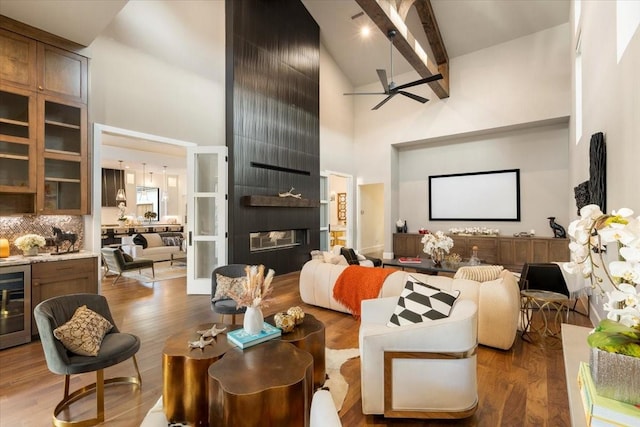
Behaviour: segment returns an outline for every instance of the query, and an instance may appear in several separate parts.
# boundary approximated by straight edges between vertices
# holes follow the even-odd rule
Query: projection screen
[[[520,221],[520,184],[519,169],[440,175],[429,176],[429,220],[502,221]]]

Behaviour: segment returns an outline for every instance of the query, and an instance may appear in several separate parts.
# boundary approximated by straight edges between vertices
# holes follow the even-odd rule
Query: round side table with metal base
[[[543,337],[547,335],[554,336],[558,335],[560,331],[560,325],[562,321],[562,313],[566,312],[568,322],[569,304],[569,299],[566,295],[559,293],[550,291],[529,289],[521,291],[521,316],[523,328],[521,336],[523,336],[531,330],[539,333]],[[533,311],[536,310],[541,314],[543,325],[534,329],[532,323]],[[547,316],[553,315],[552,319]],[[552,329],[550,323],[554,325]]]

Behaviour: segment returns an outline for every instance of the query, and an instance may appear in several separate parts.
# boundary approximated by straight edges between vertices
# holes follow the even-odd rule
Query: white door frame
[[[92,167],[93,173],[91,193],[92,193],[91,215],[85,217],[84,225],[86,231],[91,230],[91,233],[85,233],[85,247],[96,253],[100,254],[101,242],[101,182],[100,178],[101,174],[96,171],[101,171],[102,151],[103,135],[104,133],[136,139],[140,139],[152,142],[175,145],[187,148],[197,146],[195,143],[149,134],[102,124],[94,123],[93,128],[93,162]],[[101,285],[101,275],[99,275],[99,290]]]
[[[346,246],[353,248],[355,244],[354,235],[357,230],[357,218],[354,214],[356,206],[356,199],[354,196],[354,180],[353,175],[335,171],[327,170],[320,172],[328,176],[332,175],[341,177],[346,179],[347,205],[346,240]],[[328,189],[329,193],[331,192],[330,186]]]

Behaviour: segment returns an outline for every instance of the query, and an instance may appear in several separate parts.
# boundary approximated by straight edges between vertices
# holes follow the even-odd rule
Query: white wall
[[[582,109],[583,113],[582,138],[576,143],[576,135],[572,126],[570,149],[570,184],[575,185],[589,178],[589,143],[592,133],[604,132],[607,152],[607,211],[627,207],[633,209],[636,215],[640,214],[640,97],[640,31],[637,27],[622,57],[617,61],[617,36],[618,20],[616,14],[617,1],[583,1],[581,7],[581,17],[578,24],[582,37]],[[603,299],[596,295],[592,299],[592,319],[595,323],[606,315],[602,308]],[[576,107],[574,103],[572,115],[576,115]],[[573,33],[573,46],[577,36]]]
[[[382,251],[384,244],[384,209],[381,209],[384,203],[384,186],[380,184],[359,185],[360,193],[360,208],[357,214],[360,222],[360,251],[366,253]]]
[[[196,143],[200,145],[225,145],[224,18],[224,1],[184,1],[178,2],[162,1],[128,2],[109,26],[90,46],[90,121],[102,124]]]
[[[502,132],[483,137],[464,137],[413,149],[399,150],[399,217],[406,220],[410,232],[417,232],[419,228],[447,231],[452,227],[467,227],[476,226],[500,229],[501,235],[511,235],[516,232],[536,230],[536,235],[554,237],[547,217],[554,216],[557,222],[566,228],[568,224],[566,189],[568,185],[568,131],[567,123]],[[521,221],[516,222],[462,221],[428,221],[428,176],[434,175],[488,171],[520,168]],[[465,198],[464,193],[452,197]]]
[[[358,178],[362,184],[381,182],[390,190],[385,192],[385,250],[391,252],[391,238],[400,210],[407,211],[398,195],[399,187],[395,182],[397,165],[394,144],[423,141],[472,133],[487,133],[497,129],[566,118],[570,113],[570,80],[571,72],[569,23],[452,59],[450,64],[451,96],[441,101],[424,85],[414,92],[431,100],[424,106],[399,95],[376,111],[369,110],[376,102],[370,97],[358,97],[355,101],[355,143]],[[418,78],[416,73],[408,73],[394,79],[399,84]],[[361,91],[379,89],[378,84],[357,88]]]

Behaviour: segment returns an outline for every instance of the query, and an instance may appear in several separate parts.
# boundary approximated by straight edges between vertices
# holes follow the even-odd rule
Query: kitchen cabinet
[[[24,29],[30,36],[18,34],[19,23],[2,18],[0,22],[3,26],[8,26],[12,29],[0,28],[0,117],[0,195],[3,199],[0,215],[23,214],[63,214],[80,215],[89,213],[89,194],[88,179],[90,171],[88,147],[87,90],[87,57],[35,39],[39,33],[30,27]],[[44,34],[46,40],[66,46],[71,44],[67,41]]]
[[[38,303],[53,297],[63,295],[75,293],[98,293],[98,271],[97,256],[87,258],[81,258],[33,263],[31,267],[31,291],[32,311]],[[32,336],[37,334],[37,326],[33,318],[31,329]]]

